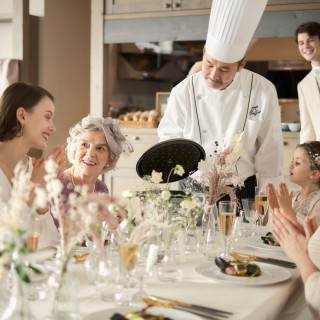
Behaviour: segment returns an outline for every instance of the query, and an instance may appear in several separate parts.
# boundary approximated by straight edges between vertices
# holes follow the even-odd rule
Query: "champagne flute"
[[[261,227],[264,223],[264,220],[267,219],[269,206],[269,200],[268,202],[269,195],[269,191],[268,187],[264,186],[265,187],[257,186],[255,188],[255,198],[256,208],[258,215],[258,223]]]
[[[236,206],[237,208],[236,202],[232,201],[220,201],[219,204],[219,219],[220,231],[223,237],[224,241],[224,251],[222,257],[227,260],[230,259],[229,253],[230,249],[230,241],[234,231],[236,214]]]
[[[27,236],[26,244],[27,248],[32,250],[33,251],[37,251],[38,247],[39,238],[40,232],[40,219],[34,215],[33,214],[30,224],[30,231]]]

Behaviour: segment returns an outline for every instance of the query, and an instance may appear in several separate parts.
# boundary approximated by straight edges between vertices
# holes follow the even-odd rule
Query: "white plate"
[[[279,246],[274,246],[268,245],[262,242],[261,237],[262,236],[256,236],[258,237],[253,237],[247,238],[248,240],[249,241],[245,243],[250,247],[260,251],[271,252],[283,253],[284,252],[282,248]]]
[[[147,309],[149,312],[155,314],[161,314],[174,320],[201,320],[204,319],[196,315],[186,312],[178,310],[158,307],[152,307]],[[81,319],[84,320],[109,320],[112,315],[116,313],[122,314],[123,315],[128,312],[132,311],[136,311],[140,309],[139,308],[133,307],[118,307],[120,308],[115,308],[102,310],[85,316]],[[143,307],[142,305],[141,310]]]
[[[291,273],[287,269],[273,265],[256,263],[261,269],[262,273],[260,276],[251,278],[247,277],[239,277],[227,275],[221,272],[221,270],[212,262],[197,266],[195,270],[200,274],[206,277],[213,279],[217,282],[225,284],[247,286],[257,286],[268,285],[278,283],[287,280],[291,277]]]

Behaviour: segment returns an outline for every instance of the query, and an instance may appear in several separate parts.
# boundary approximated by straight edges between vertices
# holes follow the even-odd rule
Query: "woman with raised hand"
[[[65,168],[65,151],[63,146],[58,146],[53,149],[46,158],[43,156],[39,159],[33,159],[28,156],[28,152],[33,148],[42,150],[46,149],[48,140],[51,134],[56,131],[53,123],[54,111],[54,98],[48,91],[40,87],[22,82],[17,82],[8,87],[1,96],[0,103],[0,185],[1,189],[0,196],[3,201],[9,200],[12,184],[12,179],[14,175],[14,170],[18,162],[21,161],[27,166],[29,172],[32,172],[31,177],[32,182],[43,187],[45,186],[44,175],[45,175],[44,162],[48,157],[52,157],[58,165],[58,173],[61,174]],[[39,247],[51,246],[54,245],[57,238],[57,232],[52,217],[46,208],[40,208],[34,213],[25,216],[27,229],[30,227],[32,219],[39,220],[39,226],[40,231],[39,242]],[[30,206],[34,199],[35,195],[34,192],[26,205]]]
[[[303,222],[303,226],[288,213],[283,209],[275,209],[272,218],[273,228],[272,232],[275,237],[285,252],[296,264],[300,272],[305,288],[305,295],[308,306],[314,317],[314,319],[320,319],[320,293],[319,289],[320,285],[320,229],[317,225],[315,216],[306,217]]]

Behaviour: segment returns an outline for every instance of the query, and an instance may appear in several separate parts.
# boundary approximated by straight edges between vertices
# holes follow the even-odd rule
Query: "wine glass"
[[[138,259],[139,255],[139,248],[138,244],[130,243],[131,242],[127,242],[123,243],[119,243],[118,248],[119,246],[119,252],[120,264],[124,278],[125,299],[122,304],[128,306],[130,305],[129,290],[132,280],[131,282],[132,278]]]
[[[138,290],[132,298],[132,303],[139,305],[141,305],[142,298],[148,296],[147,292],[145,290],[145,279],[153,274],[153,267],[157,258],[158,250],[158,246],[154,244],[150,244],[146,243],[146,244],[140,246],[139,258],[136,267],[136,277],[139,283]]]
[[[258,215],[258,223],[260,226],[264,225],[264,221],[268,218],[269,200],[268,202],[269,195],[269,191],[268,187],[264,186],[263,187],[259,186],[255,186],[255,200],[256,208]]]
[[[236,202],[232,201],[220,201],[219,204],[219,221],[220,231],[223,237],[224,241],[224,251],[222,255],[223,259],[228,259],[230,258],[229,254],[230,248],[231,237],[233,234],[235,225],[236,211],[236,206],[237,208]]]
[[[256,222],[258,214],[257,215],[255,199],[251,198],[241,199],[242,203],[245,219],[249,222],[251,231],[249,235],[250,236],[258,235],[257,234],[255,230]]]

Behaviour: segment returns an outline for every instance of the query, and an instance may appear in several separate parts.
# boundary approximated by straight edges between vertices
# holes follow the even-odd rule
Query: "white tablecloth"
[[[156,277],[150,278],[147,282],[148,286],[147,293],[183,301],[232,312],[234,314],[227,319],[247,320],[296,319],[306,320],[312,318],[305,304],[303,285],[299,273],[297,269],[287,269],[292,273],[292,277],[288,280],[281,283],[271,285],[255,287],[249,287],[237,285],[228,285],[217,283],[213,280],[199,274],[195,271],[195,267],[208,262],[203,254],[195,254],[191,255],[186,255],[186,261],[182,264],[183,276],[182,280],[172,283],[168,283],[160,282]],[[80,312],[82,317],[87,314],[108,308],[117,307],[116,303],[102,301],[96,292],[94,286],[87,283],[84,267],[83,263],[75,265],[75,271],[81,280],[81,287],[79,297]],[[39,319],[43,319],[50,311],[50,306],[48,301],[36,301],[31,303],[32,309]],[[273,254],[255,251],[243,244],[239,244],[237,248],[238,252],[246,252],[252,254],[260,255],[282,259],[288,259],[284,253],[277,253]]]

